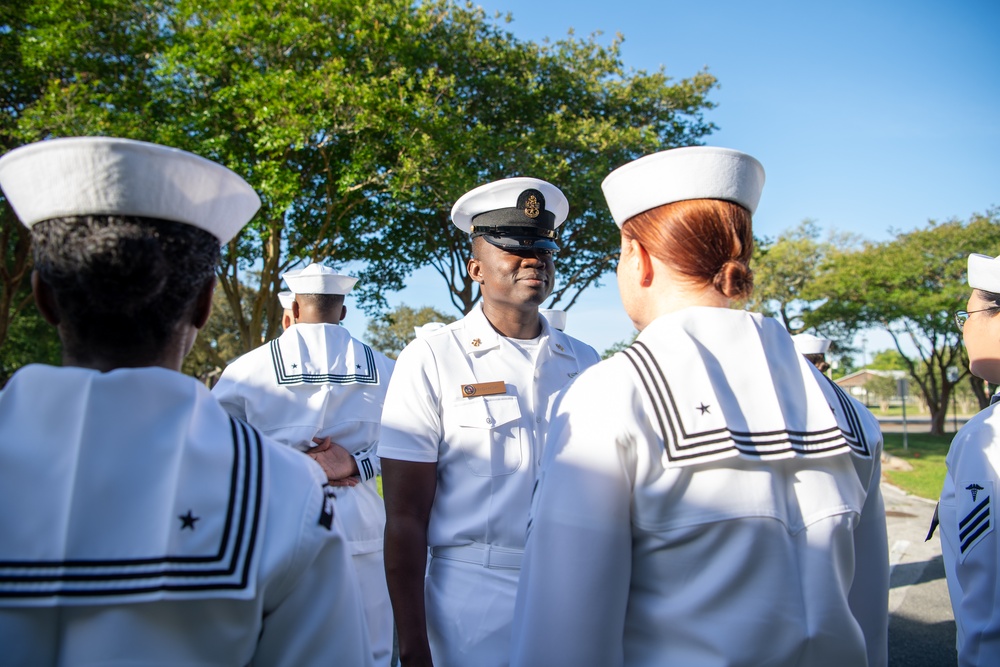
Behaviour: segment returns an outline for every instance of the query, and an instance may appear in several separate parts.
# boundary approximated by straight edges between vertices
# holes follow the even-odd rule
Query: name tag
[[[506,385],[504,381],[469,384],[465,384],[461,386],[461,390],[462,396],[467,397],[491,395],[506,394]]]

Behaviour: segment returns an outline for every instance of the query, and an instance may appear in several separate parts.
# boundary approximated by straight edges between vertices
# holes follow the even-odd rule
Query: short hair
[[[300,302],[300,306],[307,305],[315,311],[317,315],[328,321],[337,322],[341,320],[342,309],[345,301],[345,295],[329,294],[296,294],[295,299]]]
[[[52,219],[35,224],[31,229],[35,269],[53,293],[60,316],[64,347],[80,358],[99,356],[114,358],[135,354],[160,353],[185,315],[191,313],[196,298],[213,276],[219,262],[220,242],[211,233],[184,223],[136,216],[89,215]]]
[[[988,308],[991,310],[1000,309],[1000,294],[977,288],[975,290],[981,299],[992,304]],[[990,313],[994,315],[998,313]]]
[[[818,353],[811,353],[809,354],[804,354],[805,359],[817,368],[820,372],[825,373],[830,368],[830,364],[826,360],[824,354]]]
[[[713,286],[728,299],[741,300],[749,297],[753,287],[753,275],[749,265],[753,250],[751,212],[736,203],[713,199],[697,199],[669,203],[638,214],[625,222],[622,227],[622,234],[627,238],[637,240],[648,252],[697,284]]]

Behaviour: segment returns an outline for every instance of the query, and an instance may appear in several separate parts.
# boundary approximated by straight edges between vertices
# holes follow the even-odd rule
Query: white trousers
[[[376,667],[389,667],[393,648],[393,616],[385,576],[383,550],[373,552],[353,555],[352,559],[357,575]]]
[[[489,569],[484,565],[431,557],[425,581],[425,600],[428,636],[434,664],[438,667],[505,667],[509,664],[512,620],[520,569]]]

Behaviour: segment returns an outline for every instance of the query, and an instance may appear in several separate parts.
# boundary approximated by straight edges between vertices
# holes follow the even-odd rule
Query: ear
[[[282,326],[283,330],[287,330],[294,322],[288,310],[283,310],[282,319]]]
[[[216,283],[216,277],[214,274],[206,283],[198,295],[196,300],[194,314],[192,321],[193,326],[199,330],[204,327],[211,313],[212,305],[212,299]]]
[[[50,324],[57,327],[61,321],[56,300],[50,286],[43,280],[37,270],[33,270],[31,274],[31,282],[33,295],[38,309],[43,318]]]
[[[467,269],[469,276],[476,282],[482,284],[483,280],[482,269],[481,265],[478,259],[473,257],[468,260]]]
[[[292,315],[292,322],[294,323],[300,319],[300,307],[297,299],[293,300],[291,309]]]
[[[640,263],[640,272],[641,286],[648,287],[652,285],[654,277],[653,262],[647,250],[641,244],[636,241],[638,248],[638,259]]]
[[[632,274],[637,276],[642,287],[649,287],[652,283],[653,273],[651,257],[648,252],[638,240],[623,236],[623,247],[619,262],[626,263]]]
[[[342,306],[342,310],[340,318],[340,321],[343,321],[345,318],[347,313],[347,309],[346,305]]]

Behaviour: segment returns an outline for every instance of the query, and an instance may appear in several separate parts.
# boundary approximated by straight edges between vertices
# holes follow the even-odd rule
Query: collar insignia
[[[480,338],[476,338],[471,341],[471,345],[474,347],[479,347],[481,344],[481,340]]]
[[[192,510],[188,510],[187,515],[178,515],[178,519],[182,522],[181,530],[186,529],[195,530],[195,523],[201,518],[199,517],[193,516]]]

